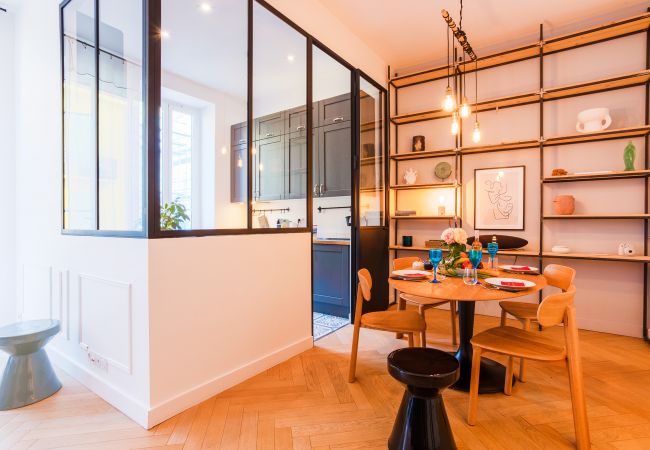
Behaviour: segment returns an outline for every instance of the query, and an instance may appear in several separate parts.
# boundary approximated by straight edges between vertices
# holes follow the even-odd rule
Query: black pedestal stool
[[[441,394],[443,390],[453,384],[459,377],[459,363],[453,356],[442,351],[428,348],[405,348],[394,351],[388,355],[388,372],[396,379],[407,386],[388,443],[389,450],[447,450],[456,448]]]

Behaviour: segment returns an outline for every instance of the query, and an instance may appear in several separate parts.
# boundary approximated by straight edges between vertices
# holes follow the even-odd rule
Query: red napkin
[[[501,285],[504,286],[521,287],[525,287],[525,283],[521,282],[503,281],[502,280]]]
[[[532,269],[528,266],[511,266],[513,267],[510,269],[514,270],[529,271]]]

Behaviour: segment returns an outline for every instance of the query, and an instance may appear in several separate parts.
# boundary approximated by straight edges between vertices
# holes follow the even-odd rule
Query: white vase
[[[578,121],[576,125],[576,130],[579,132],[586,133],[602,131],[608,128],[612,122],[611,116],[609,114],[609,108],[594,108],[582,111],[577,116]]]

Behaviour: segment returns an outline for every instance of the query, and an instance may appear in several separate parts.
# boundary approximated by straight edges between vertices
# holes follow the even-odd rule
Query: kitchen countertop
[[[324,245],[337,245],[350,246],[350,240],[328,240],[330,239],[323,240],[315,238],[313,240],[313,244]]]

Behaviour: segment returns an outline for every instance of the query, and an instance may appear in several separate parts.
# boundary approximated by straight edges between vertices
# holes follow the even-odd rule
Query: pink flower
[[[454,229],[452,228],[448,228],[443,231],[441,235],[441,239],[445,241],[446,244],[450,245],[454,243],[455,242],[454,237]]]
[[[444,240],[447,245],[456,244],[466,244],[468,236],[464,229],[460,228],[448,228],[443,231],[441,235],[441,239]]]
[[[464,229],[460,228],[455,228],[454,231],[454,239],[456,243],[462,244],[466,244],[468,238],[467,234]]]

